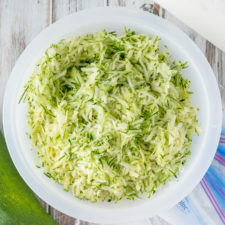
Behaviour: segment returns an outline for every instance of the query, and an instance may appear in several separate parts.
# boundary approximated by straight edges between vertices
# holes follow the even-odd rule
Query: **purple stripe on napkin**
[[[224,225],[225,223],[225,216],[223,212],[217,202],[209,188],[205,181],[204,177],[201,182],[200,182],[205,192],[209,198],[209,199],[217,212],[223,223]]]
[[[220,163],[225,166],[225,159],[221,156],[217,154],[216,154],[214,158],[216,160]]]

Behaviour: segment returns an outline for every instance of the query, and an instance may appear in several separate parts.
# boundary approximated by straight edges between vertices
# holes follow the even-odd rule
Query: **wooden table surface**
[[[87,8],[99,6],[117,6],[137,8],[153,13],[170,21],[182,29],[199,47],[205,55],[211,66],[214,72],[220,87],[223,104],[224,107],[225,99],[225,53],[224,53],[202,37],[174,17],[163,9],[156,5],[150,0],[82,0],[0,0],[0,118],[2,118],[2,109],[3,95],[7,80],[14,65],[17,59],[25,48],[32,40],[38,34],[45,28],[59,19],[67,15]],[[90,224],[67,216],[48,205],[44,201],[40,200],[42,205],[46,210],[60,225]],[[161,225],[169,224],[157,217],[148,220],[147,224]],[[0,119],[0,128],[2,131],[2,119]]]

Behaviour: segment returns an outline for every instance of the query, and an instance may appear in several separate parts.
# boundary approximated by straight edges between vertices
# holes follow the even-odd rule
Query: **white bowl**
[[[114,8],[98,8],[82,11],[63,18],[40,33],[28,46],[18,60],[12,72],[7,85],[4,99],[3,116],[4,133],[10,154],[17,169],[25,181],[34,192],[49,204],[62,212],[74,217],[88,221],[99,223],[116,223],[132,221],[145,217],[149,217],[154,215],[173,206],[191,192],[194,187],[199,183],[204,174],[207,170],[214,156],[220,135],[222,120],[222,113],[220,96],[217,84],[213,73],[207,61],[204,56],[198,48],[183,32],[168,22],[156,16],[145,12],[116,7]],[[18,104],[18,101],[23,91],[23,87],[27,80],[35,63],[49,45],[62,39],[68,37],[101,30],[114,31],[118,33],[124,32],[124,26],[140,33],[144,33],[150,35],[158,35],[161,39],[162,46],[167,45],[171,54],[175,59],[188,61],[188,68],[184,72],[184,76],[191,80],[191,90],[194,92],[193,97],[193,104],[200,108],[198,118],[203,131],[199,136],[194,136],[190,157],[185,167],[179,176],[177,181],[169,182],[150,199],[146,198],[131,201],[127,199],[116,204],[112,203],[93,203],[75,198],[70,192],[65,192],[62,187],[46,177],[41,170],[35,167],[33,160],[35,152],[30,150],[31,147],[28,138],[25,133],[27,129],[26,124],[26,110],[24,104]]]

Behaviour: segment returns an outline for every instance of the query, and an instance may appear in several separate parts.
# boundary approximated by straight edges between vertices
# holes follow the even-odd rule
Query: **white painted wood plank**
[[[218,73],[218,81],[221,95],[223,110],[223,124],[225,127],[225,53],[218,49],[216,49],[216,57],[217,61],[215,63],[214,68],[215,66],[214,72],[217,73]]]
[[[41,30],[49,24],[49,19],[48,14],[49,6],[48,1],[44,1],[40,3],[36,1],[31,1],[21,0],[13,1],[1,0],[0,3],[0,45],[1,52],[0,53],[0,118],[2,118],[2,111],[3,95],[5,88],[7,80],[14,65],[18,57],[22,52],[27,45]],[[0,119],[0,128],[2,131],[2,119]]]
[[[77,0],[77,11],[78,11],[90,8],[97,7],[103,7],[107,6],[107,0]]]
[[[77,0],[52,0],[52,21],[53,23],[59,19],[63,17],[68,15],[77,11]]]
[[[108,6],[119,6],[126,7],[124,6],[131,8],[138,8],[139,2],[141,1],[133,0],[109,0],[108,2]]]

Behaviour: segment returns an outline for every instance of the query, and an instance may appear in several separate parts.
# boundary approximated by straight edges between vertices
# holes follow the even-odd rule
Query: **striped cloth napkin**
[[[225,224],[225,127],[223,127],[219,144],[213,161],[210,167],[198,186],[195,188],[191,194],[171,209],[164,213],[160,214],[160,218],[161,217],[170,223],[174,225],[220,225]]]

